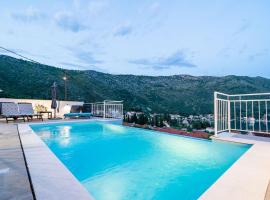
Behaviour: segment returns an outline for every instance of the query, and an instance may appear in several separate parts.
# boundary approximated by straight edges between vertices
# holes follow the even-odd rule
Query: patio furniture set
[[[18,120],[20,119],[24,121],[24,122],[33,120],[35,118],[43,121],[43,114],[47,114],[48,115],[48,119],[53,119],[51,111],[44,111],[40,110],[35,113],[31,103],[24,103],[4,102],[0,102],[0,116],[6,119],[6,122]],[[90,118],[93,116],[91,112],[91,104],[83,104],[82,106],[78,105],[72,105],[71,108],[70,113],[68,113],[64,114],[64,118],[73,118],[71,119],[78,118]]]
[[[10,121],[14,121],[20,119],[22,119],[25,123],[26,119],[28,121],[32,120],[36,117],[38,119],[43,121],[43,117],[42,114],[38,113],[36,114],[34,111],[31,103],[19,103],[17,104],[13,102],[1,102],[0,105],[0,115],[5,118],[7,123]]]

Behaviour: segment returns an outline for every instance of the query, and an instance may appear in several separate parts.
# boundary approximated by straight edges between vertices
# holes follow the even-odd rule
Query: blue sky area
[[[158,1],[144,0],[56,0],[13,0],[13,1],[0,1],[0,45],[45,64],[70,69],[89,69],[116,74],[169,75],[180,74],[203,75],[212,75],[219,76],[228,74],[270,77],[270,0],[211,0],[206,1],[190,0],[162,0]],[[0,53],[5,53],[1,49]]]

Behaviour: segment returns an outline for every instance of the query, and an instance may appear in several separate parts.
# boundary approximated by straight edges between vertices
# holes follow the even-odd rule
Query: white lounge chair
[[[22,115],[26,116],[27,120],[29,121],[30,118],[32,120],[35,116],[38,120],[39,119],[43,121],[43,118],[41,114],[35,114],[31,103],[18,103],[19,113]]]
[[[6,117],[6,122],[16,120],[20,118],[22,118],[25,123],[25,117],[27,116],[20,114],[18,107],[18,105],[13,102],[2,102],[1,105],[1,114],[5,119]]]

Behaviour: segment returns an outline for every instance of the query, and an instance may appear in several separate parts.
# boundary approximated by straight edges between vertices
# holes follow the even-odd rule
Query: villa
[[[270,25],[270,0],[250,1],[220,0],[216,1],[160,0],[135,1],[105,0],[64,0],[56,1],[18,0],[2,1],[0,3],[0,192],[0,200],[270,200]]]
[[[92,103],[69,101],[56,101],[58,105],[51,110],[51,100],[17,99],[0,98],[2,120],[0,118],[0,199],[35,199],[39,200],[52,199],[79,200],[102,199],[118,200],[123,199],[165,199],[238,200],[270,200],[269,182],[270,178],[270,137],[264,137],[270,134],[268,117],[270,97],[270,93],[248,94],[241,94],[231,95],[215,92],[214,97],[214,134],[210,140],[200,139],[131,127],[122,126],[123,112],[123,102],[108,100]],[[13,115],[7,113],[13,106]],[[16,120],[7,120],[8,116],[13,119],[16,114]],[[248,118],[253,118],[254,123],[249,123]]]

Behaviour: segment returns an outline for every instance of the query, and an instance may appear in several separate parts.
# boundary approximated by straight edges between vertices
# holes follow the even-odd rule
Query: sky
[[[227,75],[241,75],[270,77],[270,0],[206,0],[202,1],[194,0],[161,0],[157,1],[147,0],[49,0],[13,0],[13,1],[0,1],[0,46],[4,47],[42,63],[68,69],[93,70],[114,74],[157,75],[175,75],[180,74],[222,76]],[[0,54],[9,54],[0,49]]]

